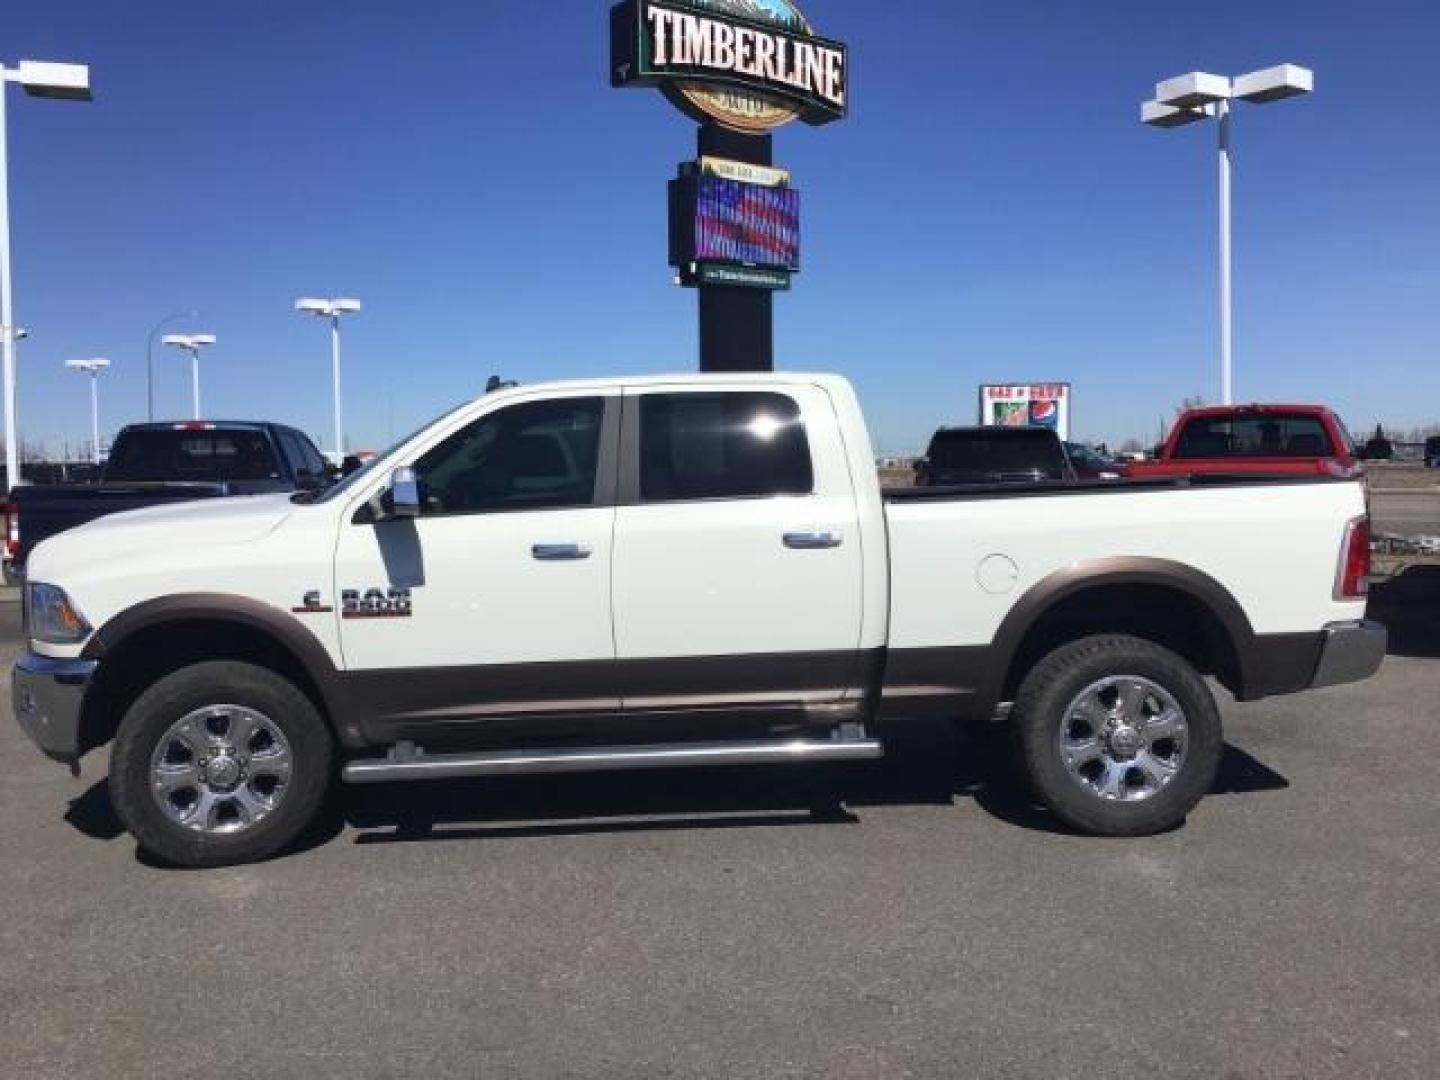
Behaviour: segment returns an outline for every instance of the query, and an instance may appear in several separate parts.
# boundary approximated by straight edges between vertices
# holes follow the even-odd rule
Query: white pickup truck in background
[[[116,810],[145,849],[180,865],[215,865],[263,858],[290,843],[315,813],[336,773],[351,782],[547,771],[865,758],[880,755],[888,726],[924,713],[989,718],[1003,701],[1034,794],[1067,825],[1100,834],[1144,834],[1177,824],[1211,785],[1223,740],[1208,674],[1244,700],[1369,677],[1385,655],[1385,629],[1364,619],[1369,550],[1360,483],[1328,478],[1170,480],[881,491],[863,418],[848,382],[828,375],[655,376],[504,388],[453,411],[322,495],[243,497],[117,514],[45,541],[31,554],[25,606],[29,649],[14,671],[16,717],[45,752],[67,763],[113,739],[109,777]]]

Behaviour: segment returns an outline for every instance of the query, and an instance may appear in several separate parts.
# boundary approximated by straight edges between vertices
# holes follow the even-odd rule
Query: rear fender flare
[[[1226,587],[1206,573],[1174,560],[1122,556],[1079,562],[1052,573],[1030,587],[1011,608],[996,631],[991,647],[994,660],[980,689],[981,700],[991,709],[1000,701],[1009,670],[1027,633],[1049,612],[1066,599],[1089,589],[1115,585],[1150,585],[1184,593],[1208,611],[1222,627],[1234,653],[1242,686],[1253,680],[1255,632],[1244,609]]]

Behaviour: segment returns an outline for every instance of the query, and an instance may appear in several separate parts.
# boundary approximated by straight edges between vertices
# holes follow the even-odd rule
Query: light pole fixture
[[[1232,404],[1232,318],[1231,213],[1231,105],[1234,100],[1263,104],[1314,91],[1314,71],[1291,64],[1283,64],[1234,78],[1197,71],[1157,83],[1154,99],[1141,104],[1141,122],[1163,128],[1177,127],[1214,117],[1219,123],[1219,304],[1222,404]]]
[[[110,366],[110,360],[103,358],[66,360],[65,367],[90,375],[91,421],[93,460],[98,466],[102,460],[98,414],[98,379]]]
[[[87,101],[91,99],[88,65],[21,60],[15,67],[0,66],[0,327],[14,327],[12,279],[10,256],[6,104],[6,84],[18,83],[29,96]],[[0,338],[0,350],[3,354],[3,408],[4,414],[6,482],[12,486],[20,483],[18,455],[18,424],[16,402],[15,335],[7,331]]]
[[[154,422],[153,368],[153,348],[156,336],[163,327],[179,319],[193,319],[198,317],[198,311],[180,311],[169,314],[155,323],[147,336],[146,374],[147,384],[147,421]]]
[[[165,335],[162,339],[162,344],[189,353],[192,363],[192,383],[193,419],[201,419],[201,405],[199,371],[199,354],[202,349],[216,343],[216,335],[205,333],[184,335]]]
[[[340,320],[342,315],[358,313],[362,308],[359,300],[347,298],[302,298],[295,301],[294,309],[298,312],[328,319],[331,325],[332,378],[333,386],[334,442],[333,458],[336,465],[343,465],[344,455],[341,395]]]

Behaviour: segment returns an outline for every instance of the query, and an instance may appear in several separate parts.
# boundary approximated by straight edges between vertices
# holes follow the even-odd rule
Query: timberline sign
[[[627,0],[611,9],[611,79],[613,87],[658,86],[685,113],[703,123],[714,123],[745,134],[764,134],[796,118],[817,125],[844,118],[848,103],[848,59],[845,45],[814,36],[807,20],[789,0]]]

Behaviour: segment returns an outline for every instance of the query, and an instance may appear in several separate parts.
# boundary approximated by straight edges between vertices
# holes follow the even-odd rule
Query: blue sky
[[[346,324],[346,405],[352,446],[374,446],[479,389],[492,371],[520,379],[693,369],[696,359],[695,296],[669,285],[664,218],[665,181],[694,149],[693,126],[653,91],[611,91],[606,80],[608,3],[254,1],[246,4],[50,0],[6,6],[0,56],[90,62],[97,100],[86,107],[10,96],[11,196],[18,320],[33,336],[21,345],[21,435],[54,448],[87,437],[87,389],[62,361],[103,354],[115,364],[101,392],[104,428],[144,417],[146,332],[160,316],[192,307],[220,342],[202,361],[207,413],[294,421],[329,444],[329,359],[324,325],[290,313],[299,294],[358,295],[366,310]],[[777,358],[783,368],[839,370],[857,381],[881,450],[913,449],[937,423],[972,421],[980,380],[1071,380],[1079,434],[1112,440],[1150,433],[1184,396],[1216,396],[1214,129],[1152,131],[1138,124],[1137,107],[1158,78],[1198,68],[1232,74],[1288,60],[1317,69],[1314,97],[1239,110],[1236,122],[1236,379],[1239,398],[1326,400],[1359,429],[1380,420],[1404,426],[1440,420],[1440,81],[1434,77],[1440,3],[1223,1],[1200,8],[1137,2],[959,3],[814,0],[802,7],[819,32],[851,45],[851,117],[826,128],[785,127],[775,149],[805,195],[805,270],[776,305]],[[188,409],[188,368],[177,354],[156,351],[157,408],[168,417]]]

